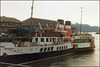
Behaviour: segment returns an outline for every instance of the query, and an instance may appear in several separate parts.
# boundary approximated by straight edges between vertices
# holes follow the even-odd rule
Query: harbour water
[[[100,47],[99,46],[100,42],[98,41],[100,41],[99,36],[100,38],[99,34],[92,33],[92,34],[95,38],[95,51],[91,52],[87,52],[75,53],[71,55],[58,58],[48,60],[35,63],[28,64],[30,65],[28,66],[37,67],[72,67],[70,66],[75,67],[80,67],[85,66],[85,67],[89,66],[90,67],[95,67],[93,66],[99,67],[100,66],[99,63],[100,56],[99,58],[100,54],[99,56]]]
[[[85,67],[89,66],[90,67],[95,67],[93,66],[99,67],[100,65],[99,64],[99,60],[100,56],[99,58],[100,54],[99,53],[100,49],[99,44],[100,44],[99,40],[100,42],[99,36],[100,38],[99,34],[92,33],[95,38],[95,51],[91,52],[86,52],[74,53],[70,55],[57,58],[55,58],[47,60],[36,62],[31,63],[27,64],[24,66],[25,65],[21,66],[16,66],[19,67],[29,67],[27,66],[32,67],[81,67],[85,66]],[[8,64],[8,65],[9,66],[4,65],[0,65],[3,67],[7,67],[11,66],[9,67],[13,67],[13,66]]]

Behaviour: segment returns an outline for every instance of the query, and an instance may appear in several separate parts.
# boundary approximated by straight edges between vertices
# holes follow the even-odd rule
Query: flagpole
[[[80,35],[82,31],[82,6],[81,9],[81,17],[80,28]]]

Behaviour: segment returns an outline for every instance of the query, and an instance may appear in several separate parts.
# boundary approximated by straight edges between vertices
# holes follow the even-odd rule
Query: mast
[[[33,15],[33,6],[34,0],[32,0],[32,4],[31,11],[31,19]]]
[[[30,30],[29,37],[29,42],[31,39],[31,33],[32,23],[33,11],[33,6],[34,0],[32,0],[32,4],[31,11],[31,21],[29,26]]]
[[[81,17],[80,28],[80,35],[82,31],[82,6],[81,9]]]

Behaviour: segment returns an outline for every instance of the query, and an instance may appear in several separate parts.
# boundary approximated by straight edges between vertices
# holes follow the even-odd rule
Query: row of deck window
[[[44,47],[46,48],[42,48],[41,47],[40,52],[52,51],[53,49],[53,47]],[[57,47],[57,50],[60,50],[67,49],[67,46],[61,46]],[[18,50],[13,50],[16,51],[22,51],[22,49]],[[32,50],[33,49],[28,49],[28,51]]]
[[[50,42],[54,41],[52,42],[56,41],[56,38],[40,38],[41,43],[42,42],[46,42],[44,41],[49,42]],[[35,41],[38,42],[39,40],[39,38],[35,38]],[[60,38],[57,38],[57,40],[60,40]]]
[[[47,47],[49,48],[45,47],[47,48],[42,48],[41,47],[40,52],[52,51],[53,49],[53,47]],[[60,50],[67,49],[67,46],[61,46],[57,47],[57,50]]]
[[[72,37],[74,38],[78,38],[82,39],[82,37]]]
[[[53,47],[49,47],[47,48],[46,46],[45,48],[41,48],[40,51],[41,52],[52,51],[53,49]]]
[[[57,47],[57,50],[60,50],[67,49],[67,46],[61,46]]]
[[[20,50],[13,50],[16,51],[22,51],[22,49],[18,49]],[[28,49],[28,51],[32,51],[34,49]],[[36,47],[36,49],[37,49],[37,48]]]

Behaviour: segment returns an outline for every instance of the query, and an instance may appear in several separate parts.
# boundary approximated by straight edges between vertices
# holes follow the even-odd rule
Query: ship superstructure
[[[31,40],[29,41],[22,41],[14,40],[11,42],[1,42],[1,46],[0,47],[1,51],[0,56],[0,61],[11,62],[15,63],[19,63],[24,62],[31,61],[35,60],[48,58],[62,55],[77,51],[80,51],[80,49],[92,49],[94,48],[94,44],[93,40],[94,41],[92,37],[92,35],[88,34],[83,34],[79,35],[75,33],[74,32],[72,36],[70,35],[69,35],[71,29],[70,29],[67,31],[66,30],[67,26],[66,28],[64,24],[62,24],[62,30],[60,26],[59,28],[60,21],[59,24],[58,23],[55,29],[53,28],[50,29],[47,24],[47,29],[42,29],[41,23],[40,25],[39,23],[40,27],[40,31],[34,32],[32,32],[30,36]],[[66,36],[67,32],[69,34]],[[85,37],[89,36],[88,37],[88,38]],[[69,39],[66,39],[67,38]],[[8,45],[10,46],[7,46]],[[14,60],[11,60],[12,59]]]

